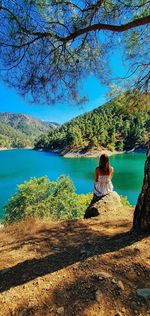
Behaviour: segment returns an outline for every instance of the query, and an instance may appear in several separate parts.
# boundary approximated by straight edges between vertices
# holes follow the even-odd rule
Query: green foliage
[[[128,200],[127,196],[121,196],[121,202],[123,206],[131,206],[130,202]]]
[[[76,194],[75,189],[72,182],[68,177],[64,176],[60,176],[56,182],[51,182],[48,178],[44,177],[38,178],[34,178],[27,182],[24,182],[24,184],[18,186],[18,191],[10,199],[5,207],[5,214],[4,223],[11,223],[29,217],[49,217],[53,219],[69,219],[82,218],[86,208],[89,204],[93,194],[82,194],[80,195]]]
[[[150,112],[146,111],[142,113],[142,112],[133,113],[127,112],[128,98],[125,103],[125,99],[121,95],[104,105],[92,111],[74,119],[69,122],[62,125],[61,127],[41,136],[37,142],[35,146],[37,148],[67,150],[79,148],[90,148],[95,147],[99,148],[103,146],[104,147],[109,149],[112,151],[115,149],[121,151],[128,149],[131,149],[136,146],[145,144],[145,137],[150,130],[150,126],[149,119]]]
[[[45,132],[46,132],[52,129],[51,128],[55,127],[55,123],[43,123],[42,121],[38,120],[35,119],[30,116],[22,114],[4,113],[0,113],[0,147],[11,148],[21,148],[25,147],[34,146],[35,139]]]
[[[121,152],[121,150],[122,152],[124,148],[124,144],[123,140],[120,140],[116,145],[116,149]]]
[[[15,148],[31,146],[32,142],[29,138],[27,138],[25,134],[24,134],[20,131],[12,127],[8,124],[0,122],[0,147],[2,147],[11,148],[11,147]]]
[[[148,59],[149,47],[149,1],[145,0],[107,0],[103,1],[99,0],[66,1],[62,0],[29,0],[15,0],[15,6],[13,1],[6,0],[1,2],[0,29],[0,41],[1,45],[0,56],[0,68],[5,69],[1,74],[2,79],[24,96],[28,97],[30,102],[52,104],[62,100],[68,101],[72,100],[79,103],[85,102],[86,98],[83,94],[79,95],[79,83],[87,78],[89,74],[98,77],[102,83],[110,85],[111,81],[111,60],[110,56],[117,46],[119,47],[123,60],[128,59],[129,71],[127,72],[125,90],[128,91],[128,85],[133,88],[135,85],[142,91],[148,91],[149,75],[149,63]],[[113,78],[113,82],[118,83],[118,80]],[[116,33],[116,37],[111,35]]]

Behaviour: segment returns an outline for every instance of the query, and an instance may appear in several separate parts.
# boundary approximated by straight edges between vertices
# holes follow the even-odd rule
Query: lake
[[[22,183],[26,180],[28,180],[32,177],[48,176],[51,180],[55,180],[62,174],[70,176],[76,188],[77,193],[87,193],[93,191],[93,185],[94,169],[98,164],[99,158],[64,158],[56,154],[48,152],[36,151],[29,149],[17,149],[13,150],[0,151],[0,216],[2,219],[3,213],[3,207],[9,198],[17,189],[17,185]],[[127,196],[131,204],[135,205],[140,192],[143,178],[145,155],[144,153],[130,153],[128,154],[124,154],[114,155],[110,157],[111,164],[114,168],[115,172],[114,173],[113,180],[114,190],[118,192],[119,194]]]

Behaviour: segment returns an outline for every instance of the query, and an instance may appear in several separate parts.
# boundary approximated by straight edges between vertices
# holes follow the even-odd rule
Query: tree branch
[[[150,15],[134,20],[125,24],[119,25],[107,24],[99,23],[87,26],[87,27],[77,30],[67,36],[59,36],[58,34],[50,32],[41,32],[37,31],[37,32],[29,30],[22,26],[20,21],[17,18],[10,10],[6,8],[1,6],[0,9],[9,12],[9,14],[11,14],[18,24],[21,29],[27,34],[34,36],[37,36],[41,38],[44,37],[50,37],[62,42],[68,42],[72,40],[73,40],[81,35],[95,31],[99,31],[103,30],[108,31],[120,33],[120,32],[124,32],[128,30],[132,29],[139,26],[145,25],[150,23]],[[98,1],[101,3],[102,3],[102,1]]]
[[[10,71],[11,70],[14,68],[15,68],[21,63],[25,56],[27,51],[29,48],[29,46],[27,46],[22,56],[16,64],[9,68],[1,68],[0,70]]]
[[[61,37],[60,40],[63,41],[68,41],[73,40],[77,37],[83,34],[88,33],[94,31],[98,31],[103,30],[115,32],[124,32],[126,31],[134,28],[140,26],[150,23],[150,14],[149,16],[143,17],[127,23],[125,24],[119,25],[105,24],[97,23],[99,24],[94,24],[82,29],[78,30],[66,37]]]

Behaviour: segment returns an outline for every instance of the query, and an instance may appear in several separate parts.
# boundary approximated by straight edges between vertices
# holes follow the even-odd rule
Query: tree
[[[132,127],[131,125],[130,129],[127,134],[125,144],[127,148],[131,149],[137,145],[141,144],[145,145],[144,144],[145,128],[142,123],[143,122],[141,122],[137,119],[133,122],[132,123]]]
[[[148,57],[147,45],[149,40],[148,35],[148,24],[150,23],[149,6],[149,1],[143,0],[87,0],[79,1],[73,0],[69,1],[59,0],[26,0],[22,1],[16,0],[2,0],[0,7],[0,39],[1,49],[0,53],[1,63],[1,68],[5,69],[2,73],[2,77],[7,83],[16,88],[20,93],[37,102],[55,102],[60,99],[64,99],[68,101],[68,96],[80,102],[84,101],[86,98],[80,98],[77,93],[78,87],[77,83],[91,72],[102,80],[106,82],[106,73],[110,82],[110,78],[108,69],[110,53],[114,46],[124,47],[130,58],[131,63],[133,63],[132,68],[127,75],[130,77],[133,72],[136,85],[141,89],[147,90],[149,81]]]
[[[51,103],[55,102],[61,99],[67,100],[71,98],[80,103],[85,101],[86,97],[80,97],[78,93],[78,83],[81,79],[85,78],[90,71],[104,82],[110,82],[109,56],[114,47],[118,46],[123,48],[126,56],[130,62],[130,68],[126,78],[129,82],[133,91],[133,98],[130,98],[129,107],[134,109],[136,91],[138,102],[140,97],[140,91],[145,92],[149,92],[149,82],[150,76],[148,56],[149,52],[147,48],[149,42],[148,29],[150,21],[149,8],[150,1],[146,0],[82,0],[84,1],[69,0],[26,0],[22,1],[16,0],[3,0],[0,6],[0,40],[1,48],[0,52],[1,68],[3,68],[2,77],[8,84],[16,88],[18,92],[32,100],[41,103],[45,101]],[[148,230],[150,227],[150,220],[147,225]],[[149,107],[149,101],[146,101],[146,106]],[[150,169],[148,156],[147,164]],[[139,101],[136,106],[141,105]],[[144,181],[148,181],[146,176]],[[143,194],[147,194],[145,190]],[[132,79],[132,85],[130,79]]]
[[[83,143],[82,134],[80,128],[76,126],[72,127],[70,127],[68,132],[68,136],[67,141],[70,146],[81,146]]]
[[[135,209],[134,216],[133,225],[133,229],[137,231],[138,232],[145,231],[150,232],[150,141],[149,143],[147,153],[147,159],[145,163],[144,176],[143,184],[141,192],[139,196],[137,204]]]

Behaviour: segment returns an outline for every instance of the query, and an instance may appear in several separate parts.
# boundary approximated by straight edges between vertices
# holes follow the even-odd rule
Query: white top
[[[105,195],[113,191],[113,185],[112,183],[109,175],[99,175],[97,183],[96,181],[94,187],[94,192],[96,195],[96,196],[100,197]]]

